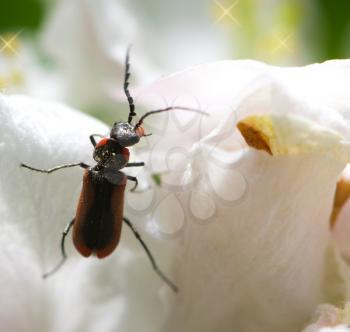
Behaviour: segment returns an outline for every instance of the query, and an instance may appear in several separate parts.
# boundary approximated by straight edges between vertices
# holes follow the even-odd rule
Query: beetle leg
[[[165,276],[165,275],[159,268],[152,254],[143,240],[138,232],[134,226],[128,219],[124,217],[123,219],[125,223],[129,226],[135,236],[145,251],[149,259],[154,270],[159,276],[174,292],[178,292],[178,287],[169,279]]]
[[[145,163],[143,162],[136,162],[132,163],[129,163],[124,166],[125,167],[140,167],[145,165]]]
[[[62,234],[61,245],[61,249],[62,257],[58,264],[51,270],[48,272],[43,274],[43,278],[46,278],[50,276],[60,269],[59,268],[64,264],[64,263],[67,257],[65,250],[65,239],[69,232],[75,221],[75,219],[74,219],[70,221],[65,228]]]
[[[82,162],[79,163],[67,164],[54,167],[55,168],[47,169],[48,170],[34,168],[25,164],[21,163],[20,166],[31,170],[43,173],[45,173],[49,174],[55,171],[65,168],[74,167],[78,166],[83,168],[85,169],[90,168],[90,166]]]
[[[135,183],[134,187],[129,191],[133,192],[135,191],[138,185],[138,181],[136,177],[127,175],[127,179],[135,182]]]
[[[95,138],[93,137],[97,136],[103,138],[101,137],[105,137],[103,135],[99,134],[93,134],[89,136],[89,138],[93,146],[95,147],[97,143],[96,142]]]

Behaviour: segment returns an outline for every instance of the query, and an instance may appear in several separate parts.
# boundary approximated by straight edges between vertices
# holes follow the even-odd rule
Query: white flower
[[[229,37],[219,26],[215,25],[209,11],[211,0],[200,1],[195,3],[190,3],[185,0],[168,3],[153,0],[149,1],[141,0],[132,2],[112,0],[101,0],[97,2],[89,0],[60,0],[53,8],[44,27],[42,35],[42,46],[52,58],[56,61],[66,78],[65,102],[92,111],[104,106],[104,111],[108,110],[115,116],[116,105],[113,96],[121,88],[124,69],[124,63],[125,51],[128,44],[133,44],[132,65],[133,80],[140,82],[149,82],[163,74],[179,70],[186,66],[206,61],[211,61],[229,55],[228,46]],[[194,35],[196,47],[192,47],[194,40]]]
[[[320,332],[333,332],[331,331],[340,332],[348,332],[350,331],[349,327],[348,327],[344,325],[338,325],[340,326],[332,327],[328,327],[320,329]]]
[[[4,92],[8,94],[21,93],[41,98],[58,100],[63,99],[60,79],[56,73],[50,72],[40,63],[33,44],[33,40],[20,31],[1,35],[0,44],[0,92]]]
[[[111,330],[134,331],[270,331],[302,331],[318,304],[325,303],[339,305],[346,301],[349,282],[346,266],[332,242],[330,226],[330,219],[337,180],[350,157],[349,132],[350,88],[350,61],[335,61],[298,68],[278,68],[251,61],[225,61],[195,67],[163,79],[137,92],[136,99],[154,107],[161,97],[166,104],[195,105],[211,114],[206,118],[187,112],[174,112],[166,116],[149,118],[146,128],[154,135],[144,140],[138,155],[146,158],[147,170],[160,173],[163,185],[159,188],[149,180],[150,189],[143,194],[127,194],[127,203],[135,199],[145,206],[143,215],[128,207],[125,212],[139,229],[163,269],[179,286],[180,292],[176,295],[154,274],[144,253],[126,227],[120,246],[111,257],[101,261],[80,258],[69,244],[67,250],[70,257],[65,267],[45,282],[39,276],[59,259],[60,232],[73,215],[81,181],[81,170],[70,169],[47,176],[18,168],[21,162],[44,168],[67,162],[91,162],[92,147],[87,139],[90,133],[108,133],[108,127],[64,107],[16,96],[0,98],[1,136],[1,187],[1,287],[8,293],[0,299],[0,321],[5,323],[6,331],[44,330],[51,331],[106,331]],[[148,205],[149,192],[153,192],[153,203]],[[171,153],[178,148],[185,153]],[[169,155],[171,163],[163,161]],[[248,149],[245,140],[253,147]]]
[[[185,329],[192,331],[229,331],[233,329],[241,331],[294,331],[301,329],[318,303],[334,301],[340,303],[346,298],[346,287],[341,281],[343,277],[335,262],[330,243],[329,217],[332,209],[335,186],[340,173],[349,159],[349,125],[345,118],[349,107],[349,62],[332,62],[300,68],[275,68],[247,61],[217,63],[195,68],[154,84],[142,92],[158,93],[170,103],[180,95],[189,94],[200,102],[200,106],[212,114],[206,125],[214,131],[191,150],[195,154],[189,172],[177,183],[206,172],[208,182],[194,185],[192,191],[207,197],[204,206],[215,205],[216,215],[209,224],[200,225],[188,207],[189,196],[183,195],[183,205],[189,212],[182,236],[178,274],[180,288],[184,290],[174,308],[166,330],[173,331]],[[246,136],[254,146],[254,132],[260,133],[267,142],[273,157],[268,154],[242,150],[235,141],[239,140],[238,131],[234,132],[234,114],[247,127]],[[226,172],[210,167],[210,152],[215,149],[227,158]],[[236,204],[223,204],[217,197],[225,198],[233,192],[246,195]],[[182,137],[168,132],[167,139],[161,141],[163,146],[179,146]],[[219,133],[231,131],[232,135],[221,142]],[[179,214],[172,213],[168,218],[175,223]],[[332,267],[332,282],[325,272]],[[335,294],[326,288],[334,287],[334,282],[338,288]],[[242,190],[242,175],[246,182],[247,190]],[[228,107],[234,109],[233,116],[227,113]]]

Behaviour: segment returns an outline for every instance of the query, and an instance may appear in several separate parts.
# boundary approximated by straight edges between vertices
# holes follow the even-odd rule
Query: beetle
[[[130,191],[135,191],[139,182],[136,177],[127,175],[121,171],[125,167],[143,167],[145,162],[129,162],[130,153],[128,148],[138,143],[142,137],[148,136],[142,126],[144,119],[153,114],[177,110],[191,111],[206,115],[203,111],[187,107],[173,106],[147,112],[133,125],[133,119],[136,115],[134,101],[129,91],[130,63],[130,45],[126,51],[124,81],[123,88],[129,104],[128,122],[115,122],[108,137],[98,134],[92,134],[89,138],[94,148],[93,155],[96,164],[91,166],[82,162],[57,166],[50,169],[38,169],[23,163],[20,166],[29,170],[48,174],[64,168],[79,167],[84,168],[82,187],[75,216],[67,225],[62,233],[61,244],[61,250],[62,258],[54,268],[42,276],[46,278],[55,273],[64,263],[67,257],[65,249],[65,239],[73,226],[73,243],[76,249],[82,256],[87,257],[94,255],[101,259],[111,254],[118,245],[121,235],[123,220],[131,230],[145,251],[154,270],[160,277],[173,291],[177,292],[178,288],[162,271],[158,266],[151,252],[130,220],[123,216],[124,196],[127,180],[136,183]],[[98,143],[94,137],[100,137]]]

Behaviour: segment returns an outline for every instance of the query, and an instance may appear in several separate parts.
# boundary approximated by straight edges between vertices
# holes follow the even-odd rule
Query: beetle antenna
[[[134,130],[141,126],[145,118],[153,114],[165,112],[173,110],[182,110],[195,112],[204,115],[209,116],[209,114],[203,111],[196,109],[187,107],[177,106],[172,106],[162,109],[161,109],[150,111],[146,113],[142,116],[134,127]]]
[[[129,110],[128,123],[131,123],[132,119],[136,114],[134,110],[135,110],[134,100],[133,99],[130,93],[128,88],[129,84],[130,70],[130,61],[129,63],[130,57],[130,53],[131,45],[129,45],[127,49],[125,61],[125,68],[124,83],[123,88],[124,86],[124,91],[128,101],[129,105]]]

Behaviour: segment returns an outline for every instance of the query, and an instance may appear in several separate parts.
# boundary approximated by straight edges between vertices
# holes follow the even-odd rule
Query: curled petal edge
[[[267,115],[252,115],[243,119],[236,125],[249,146],[258,150],[262,150],[273,156],[306,153],[318,152],[348,163],[350,150],[349,145],[340,134],[332,130],[320,126],[311,121],[305,119],[294,115],[289,115],[281,116],[273,114]],[[342,177],[337,184],[330,221],[331,226],[333,227],[341,210],[350,197],[350,181]]]
[[[344,162],[349,162],[350,158],[350,143],[345,140],[342,135],[331,129],[320,126],[314,122],[299,116],[290,114],[286,115],[269,114],[267,115],[251,115],[239,121],[237,126],[246,142],[249,146],[259,150],[263,150],[273,156],[282,155],[289,155],[307,153],[320,153]]]

